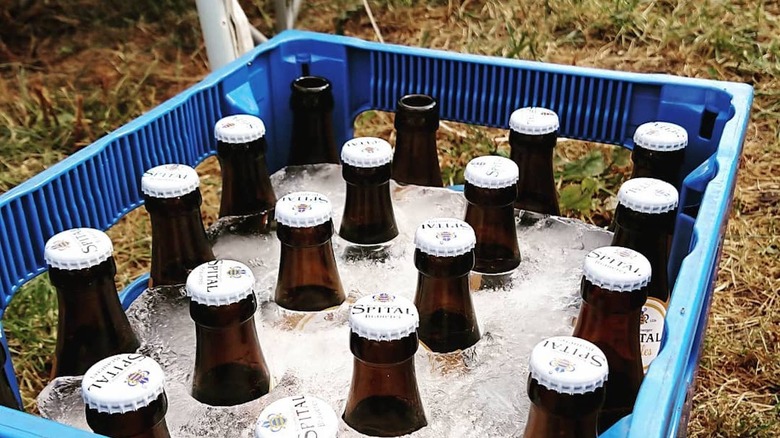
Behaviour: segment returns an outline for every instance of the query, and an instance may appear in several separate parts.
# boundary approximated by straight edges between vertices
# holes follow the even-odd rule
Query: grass
[[[777,346],[780,329],[780,256],[780,106],[780,3],[771,1],[675,0],[531,0],[523,2],[488,0],[439,1],[373,0],[369,3],[386,42],[489,55],[640,72],[655,72],[749,83],[755,86],[755,100],[734,200],[734,210],[726,234],[720,271],[697,382],[688,434],[698,437],[780,437],[780,350]],[[35,0],[18,2],[0,13],[0,192],[5,191],[188,86],[206,73],[206,62],[193,2],[181,0],[123,2],[86,0],[59,3]],[[610,146],[564,141],[556,150],[557,183],[566,214],[601,224],[610,221],[616,189],[630,169],[626,154]],[[56,321],[56,298],[44,275],[25,286],[4,317],[27,407],[33,409],[35,396],[47,379]],[[506,132],[445,122],[439,131],[442,171],[447,182],[462,182],[462,168],[472,156],[495,152],[506,153]],[[314,0],[305,2],[299,27],[377,40],[360,0]],[[110,231],[118,259],[120,284],[125,284],[149,266],[149,227],[143,209],[131,213]],[[203,178],[205,222],[215,218],[219,185],[218,168],[212,158],[198,169]],[[393,139],[392,118],[387,113],[369,112],[357,119],[356,133]],[[267,0],[243,1],[252,22],[270,35],[274,17]]]

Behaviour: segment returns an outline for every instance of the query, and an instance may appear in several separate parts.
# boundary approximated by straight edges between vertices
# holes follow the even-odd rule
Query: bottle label
[[[644,372],[646,373],[651,363],[657,356],[660,349],[662,336],[665,322],[666,308],[666,304],[662,301],[653,297],[649,297],[646,303],[643,307],[640,322],[640,335],[641,353]]]
[[[415,332],[419,324],[419,315],[416,307],[411,301],[403,297],[385,293],[378,293],[358,299],[350,309],[349,322],[350,327],[353,332],[366,339],[387,341],[401,339]]]

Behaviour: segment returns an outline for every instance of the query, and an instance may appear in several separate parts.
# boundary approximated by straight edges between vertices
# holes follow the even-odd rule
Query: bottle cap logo
[[[287,423],[287,420],[284,415],[277,413],[273,414],[270,414],[266,420],[262,423],[262,427],[268,429],[272,432],[278,432],[283,429],[284,429]]]
[[[150,371],[144,370],[138,370],[132,372],[127,376],[126,383],[128,386],[133,387],[139,385],[143,385],[149,382],[149,377]]]

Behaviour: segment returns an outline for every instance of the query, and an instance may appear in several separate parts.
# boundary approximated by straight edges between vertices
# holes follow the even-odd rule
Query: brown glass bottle
[[[597,438],[598,414],[605,400],[604,384],[609,372],[607,359],[598,347],[583,339],[562,336],[545,339],[535,346],[531,354],[527,387],[528,396],[532,402],[524,434],[524,438]]]
[[[292,114],[291,150],[288,165],[300,165],[322,163],[339,163],[333,128],[333,116],[334,100],[331,83],[326,78],[315,76],[305,76],[295,79],[291,84],[292,93],[290,100],[290,106]]]
[[[430,219],[419,226],[415,235],[415,249],[414,259],[418,274],[417,286],[414,302],[420,316],[418,335],[421,343],[434,352],[445,353],[465,349],[475,344],[481,336],[471,297],[469,282],[469,274],[474,265],[474,247],[476,239],[473,231],[467,223],[456,219]]]
[[[113,438],[170,438],[165,416],[168,408],[167,396],[164,391],[164,375],[159,365],[150,358],[139,355],[123,354],[107,358],[89,369],[82,382],[82,394],[86,404],[85,413],[87,423],[94,432]]]
[[[98,230],[87,228],[76,228],[59,233],[48,240],[45,249],[45,258],[49,266],[49,279],[57,291],[58,301],[58,332],[51,377],[83,375],[92,364],[108,356],[135,351],[140,345],[120,304],[115,283],[116,268],[111,241],[106,234]]]
[[[520,264],[520,257],[513,205],[516,198],[518,170],[517,165],[511,160],[497,156],[484,156],[473,159],[466,165],[464,195],[468,203],[464,220],[473,228],[476,235],[475,260],[474,272],[486,274],[503,274],[514,270]]]
[[[559,121],[556,113],[548,109],[535,107],[530,107],[517,110],[512,113],[510,120],[509,142],[511,149],[511,158],[517,165],[519,169],[518,190],[513,208],[543,214],[560,216],[560,211],[557,196],[553,171],[553,152],[557,142],[559,126]]]
[[[142,178],[145,208],[149,212],[152,230],[152,239],[150,287],[184,284],[190,271],[202,263],[215,259],[212,249],[208,241],[201,218],[200,206],[202,202],[197,173],[189,166],[177,164],[157,166],[147,171]]]
[[[354,357],[352,380],[343,419],[353,429],[369,436],[393,437],[411,433],[427,425],[424,410],[417,385],[414,364],[414,355],[418,347],[418,339],[415,329],[419,317],[413,304],[404,298],[382,293],[361,298],[352,307],[350,314],[350,349]]]
[[[191,297],[190,314],[195,323],[196,343],[195,371],[193,375],[192,396],[203,403],[214,406],[233,406],[257,399],[270,391],[270,374],[258,340],[254,315],[257,309],[257,302],[252,289],[255,280],[249,268],[239,262],[227,260],[218,260],[201,265],[190,274],[187,283],[187,290]]]
[[[223,118],[215,125],[215,136],[217,140],[217,154],[221,167],[222,187],[219,217],[229,219],[229,228],[231,232],[239,234],[253,234],[270,232],[274,216],[273,211],[276,201],[265,159],[267,144],[265,137],[265,127],[261,119],[250,115],[236,115]]]
[[[647,285],[651,276],[651,268],[646,258],[637,252],[626,248],[610,246],[596,249],[587,255],[584,263],[581,290],[583,301],[573,336],[585,339],[598,346],[606,356],[609,364],[609,379],[606,384],[606,399],[599,417],[599,433],[603,432],[623,417],[631,413],[644,375],[639,340],[640,317],[642,308],[647,298]]]
[[[438,102],[431,96],[420,94],[410,94],[402,97],[398,100],[394,123],[397,135],[393,161],[392,175],[394,180],[400,184],[413,184],[422,186],[443,187],[436,142],[436,132],[439,126],[439,111]]]
[[[685,151],[688,141],[687,130],[675,124],[666,122],[649,122],[639,126],[633,135],[634,147],[632,153],[633,169],[631,178],[644,177],[656,178],[671,184],[676,187],[681,179],[680,172],[684,161]]]
[[[277,203],[275,212],[277,221],[277,236],[281,243],[280,262],[274,301],[282,308],[295,311],[320,311],[338,306],[345,301],[345,297],[332,246],[333,226],[330,201],[324,195],[313,192],[295,192],[282,197]]]
[[[642,254],[649,260],[653,275],[647,287],[648,293],[648,300],[642,308],[640,331],[640,340],[644,372],[659,353],[664,325],[664,320],[670,297],[667,271],[668,255],[667,242],[674,219],[678,198],[677,190],[669,183],[654,178],[633,178],[622,184],[618,194],[618,204],[615,214],[615,232],[611,245],[629,248]]]
[[[19,405],[12,389],[8,378],[4,371],[7,358],[5,348],[0,344],[0,406],[3,406],[14,409],[19,409]],[[2,327],[0,324],[0,342],[2,339]]]
[[[392,150],[388,142],[378,138],[364,137],[350,140],[342,146],[342,174],[346,184],[346,197],[339,234],[344,240],[357,245],[375,245],[387,243],[398,235],[398,228],[396,224],[390,193],[389,182],[391,175]]]

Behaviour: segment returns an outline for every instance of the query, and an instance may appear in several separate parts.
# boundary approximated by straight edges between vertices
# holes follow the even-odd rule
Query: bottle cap
[[[686,130],[680,126],[672,123],[664,122],[649,122],[639,126],[635,132],[633,138],[635,145],[651,151],[659,151],[664,152],[680,150],[686,147],[688,143],[688,135]]]
[[[166,164],[147,170],[142,177],[142,190],[146,195],[157,198],[173,198],[185,195],[195,190],[199,187],[199,178],[196,171],[192,167],[181,164]]]
[[[99,264],[111,257],[113,252],[113,246],[109,237],[102,231],[90,228],[75,228],[60,232],[49,239],[45,245],[44,258],[48,265],[54,268],[68,270],[75,270],[88,268]]]
[[[325,195],[315,192],[294,192],[280,198],[276,204],[275,213],[275,217],[278,223],[286,226],[298,228],[316,226],[325,223],[331,219],[331,204],[329,200]]]
[[[249,267],[239,262],[231,260],[216,260],[201,264],[191,271],[187,278],[186,285],[186,293],[194,302],[211,306],[223,306],[238,302],[253,294],[253,286],[255,282],[255,278]]]
[[[297,395],[278,400],[268,406],[261,412],[255,427],[255,438],[297,438],[302,437],[335,438],[338,431],[338,418],[334,411],[324,400],[308,395]]]
[[[553,111],[545,108],[537,107],[527,107],[516,110],[511,114],[509,124],[510,129],[518,133],[528,135],[545,135],[559,130],[559,116]]]
[[[674,210],[678,204],[678,192],[674,186],[664,181],[652,178],[647,178],[642,177],[630,179],[622,184],[618,193],[618,202],[628,208],[641,213],[659,214]]]
[[[350,309],[349,324],[352,332],[363,338],[376,341],[389,341],[401,339],[416,332],[419,322],[419,315],[416,307],[411,301],[403,297],[385,293],[378,293],[373,295],[363,297],[355,302]]]
[[[640,289],[648,284],[651,278],[651,266],[647,258],[638,252],[627,248],[615,246],[608,246],[595,249],[586,255],[583,269],[583,273],[586,279],[598,287],[611,291],[622,292],[630,292]]]
[[[416,230],[414,241],[416,248],[425,253],[433,256],[442,257],[453,257],[468,253],[475,247],[476,241],[475,233],[472,227],[466,222],[458,219],[450,218],[435,218],[424,221]]]
[[[603,386],[608,377],[608,364],[606,356],[597,346],[586,340],[574,337],[564,336],[559,336],[546,339],[538,343],[532,350],[529,366],[531,377],[545,387],[556,392],[564,394],[582,394],[593,391]]]
[[[464,177],[467,182],[477,187],[491,189],[497,189],[511,186],[516,183],[519,177],[519,170],[517,164],[513,161],[507,158],[499,156],[483,156],[472,159],[466,166]]]
[[[341,159],[344,163],[355,167],[366,168],[378,167],[391,162],[393,155],[392,147],[388,142],[382,139],[374,137],[361,137],[351,139],[344,144],[341,153]]]
[[[215,126],[215,138],[219,141],[233,144],[250,142],[258,139],[264,137],[266,130],[265,126],[262,120],[256,116],[245,114],[239,114],[225,117],[219,120]]]
[[[124,413],[137,410],[148,405],[155,400],[164,392],[165,377],[162,368],[152,359],[140,354],[119,354],[101,360],[90,367],[85,374],[82,381],[82,398],[88,407],[102,413],[115,414]]]

